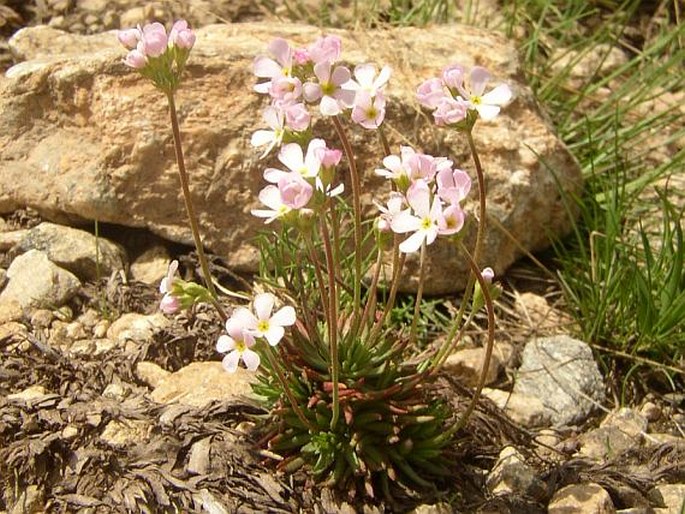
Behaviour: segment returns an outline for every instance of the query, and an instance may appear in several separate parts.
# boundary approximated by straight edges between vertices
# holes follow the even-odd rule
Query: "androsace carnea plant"
[[[448,472],[447,450],[474,407],[485,380],[485,371],[469,405],[458,419],[430,388],[442,365],[477,312],[485,306],[488,314],[488,359],[491,351],[494,322],[492,299],[498,291],[491,268],[480,269],[486,202],[483,170],[471,133],[479,119],[491,121],[511,99],[510,87],[502,84],[486,91],[491,74],[478,66],[469,71],[455,64],[444,69],[440,77],[427,80],[417,88],[417,100],[432,112],[437,126],[465,133],[474,159],[478,200],[477,215],[467,214],[461,205],[471,192],[472,178],[447,157],[428,155],[408,145],[391,151],[383,131],[391,69],[364,62],[351,69],[341,63],[341,39],[325,35],[306,47],[294,47],[279,37],[268,45],[268,55],[256,57],[252,68],[258,80],[253,89],[270,100],[263,112],[264,127],[255,131],[250,142],[266,156],[274,152],[280,165],[263,169],[265,187],[257,194],[262,206],[251,211],[275,232],[263,236],[260,291],[248,306],[238,306],[227,316],[212,285],[190,199],[173,98],[195,36],[184,21],[178,21],[168,35],[160,23],[120,32],[118,37],[130,51],[124,62],[151,80],[169,99],[176,153],[187,210],[201,263],[206,287],[179,279],[175,260],[160,286],[162,311],[170,314],[199,302],[211,302],[218,310],[226,331],[215,345],[229,373],[241,366],[260,375],[255,390],[264,400],[270,414],[264,441],[283,470],[307,469],[323,482],[355,492],[390,495],[392,483],[415,489],[434,487],[434,480]],[[419,361],[415,357],[427,248],[440,236],[458,245],[471,270],[464,301],[441,346],[429,358]],[[421,270],[413,318],[410,327],[392,326],[391,319],[406,254],[418,252]],[[377,132],[385,157],[376,170],[358,170],[348,132],[356,128]],[[387,180],[388,186],[374,201],[379,210],[376,220],[363,220],[361,200],[361,173],[372,173]],[[314,117],[322,117],[335,129],[336,141],[327,141],[312,134]],[[478,226],[475,248],[467,250],[462,243],[462,232],[469,216]]]

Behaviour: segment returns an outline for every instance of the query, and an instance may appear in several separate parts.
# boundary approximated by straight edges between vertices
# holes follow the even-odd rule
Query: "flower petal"
[[[234,340],[230,337],[226,335],[221,335],[218,339],[216,344],[216,348],[217,352],[221,353],[225,353],[230,351],[234,349],[236,345]]]
[[[237,350],[233,350],[224,357],[222,361],[222,366],[230,373],[234,373],[237,369],[240,358],[240,354]]]
[[[425,233],[421,231],[417,231],[399,245],[399,250],[404,253],[412,253],[417,251],[420,247],[425,238]]]
[[[293,325],[296,321],[296,314],[295,309],[291,306],[285,306],[278,310],[271,318],[270,322],[275,325],[284,326],[289,326]]]
[[[487,69],[479,66],[476,66],[472,68],[470,76],[470,82],[471,94],[474,96],[482,96],[484,90],[491,76]]]
[[[271,143],[275,142],[276,139],[274,131],[266,130],[257,130],[252,134],[251,141],[251,145],[255,147],[259,147]]]
[[[255,371],[258,367],[260,363],[260,358],[258,354],[250,349],[246,349],[242,354],[242,359],[245,364],[247,369],[251,371]]]
[[[298,143],[291,143],[290,144],[284,145],[279,153],[278,157],[279,161],[292,171],[298,172],[300,168],[302,168],[304,161],[304,155],[302,149]]]
[[[480,104],[475,106],[480,118],[484,121],[489,121],[495,118],[499,114],[500,110],[500,106]]]
[[[273,309],[275,301],[275,297],[270,293],[259,293],[255,298],[253,302],[253,306],[258,320],[269,320],[271,316]]]
[[[500,84],[492,90],[482,96],[482,100],[483,104],[503,106],[509,103],[513,96],[512,90],[510,88],[507,84]]]
[[[272,346],[276,346],[280,341],[284,335],[285,331],[283,327],[276,325],[272,325],[269,329],[264,335],[268,342]]]

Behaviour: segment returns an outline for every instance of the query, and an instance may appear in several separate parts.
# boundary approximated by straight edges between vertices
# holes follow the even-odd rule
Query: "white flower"
[[[285,332],[284,327],[293,325],[296,320],[295,308],[288,306],[283,307],[272,315],[276,299],[274,295],[270,293],[261,293],[256,296],[253,302],[254,314],[249,309],[242,307],[235,310],[234,316],[245,328],[248,333],[256,337],[264,337],[272,347],[277,345],[282,338]]]
[[[260,358],[258,354],[249,348],[255,344],[254,337],[247,331],[242,320],[238,317],[233,316],[226,321],[226,329],[229,335],[223,335],[219,337],[216,346],[217,351],[221,353],[228,352],[222,361],[222,365],[227,371],[232,373],[236,371],[240,360],[244,362],[247,369],[254,372],[258,367],[260,363]]]

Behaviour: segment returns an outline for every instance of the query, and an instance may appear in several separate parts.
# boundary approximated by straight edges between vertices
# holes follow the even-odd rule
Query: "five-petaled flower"
[[[169,265],[167,274],[160,283],[159,291],[164,295],[160,303],[160,310],[166,314],[174,314],[180,309],[181,305],[180,299],[173,292],[174,283],[177,279],[176,274],[179,264],[177,260],[173,260]]]
[[[232,317],[227,320],[226,325],[226,330],[229,335],[221,335],[218,339],[216,346],[216,350],[220,353],[227,353],[222,362],[223,367],[228,371],[232,373],[236,371],[240,360],[242,360],[248,370],[255,371],[258,367],[260,363],[260,357],[256,352],[250,349],[255,343],[254,336],[247,331],[239,319]]]

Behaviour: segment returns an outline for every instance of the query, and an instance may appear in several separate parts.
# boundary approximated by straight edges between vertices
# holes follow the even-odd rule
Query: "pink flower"
[[[275,59],[265,56],[260,56],[256,58],[253,64],[253,71],[256,76],[260,78],[267,78],[271,80],[253,86],[255,91],[261,93],[268,93],[273,79],[281,77],[290,77],[292,74],[292,49],[286,40],[281,38],[275,38],[269,45],[268,49],[270,53]]]
[[[471,187],[471,180],[467,173],[459,169],[452,170],[451,168],[446,167],[437,172],[436,179],[438,188],[437,193],[441,199],[450,204],[458,204],[465,199],[469,192]]]
[[[316,155],[320,162],[322,167],[326,168],[330,168],[334,167],[338,165],[342,157],[342,151],[338,149],[330,149],[326,147],[320,147],[316,149]]]
[[[451,235],[460,231],[463,227],[465,218],[465,214],[458,204],[450,204],[443,210],[442,215],[438,220],[438,231],[439,235]]]
[[[168,44],[168,39],[165,27],[159,21],[143,26],[142,35],[142,48],[138,48],[148,57],[159,57],[166,51]]]
[[[311,116],[305,105],[301,103],[296,103],[284,105],[283,107],[285,114],[286,126],[291,130],[297,132],[303,132],[309,127],[311,120]]]
[[[386,102],[384,97],[380,92],[373,97],[366,91],[361,90],[356,93],[352,115],[352,120],[367,129],[376,129],[383,123],[385,116],[385,108]]]
[[[120,43],[124,46],[129,50],[133,50],[137,47],[138,43],[142,38],[142,30],[139,28],[131,28],[129,29],[119,30],[117,33],[117,37]]]
[[[173,260],[169,265],[167,274],[160,283],[159,290],[164,296],[160,304],[160,310],[166,314],[173,314],[180,309],[180,299],[175,295],[173,290],[174,282],[177,280],[176,275],[179,264],[177,260]]]
[[[460,64],[454,64],[443,69],[441,77],[442,77],[442,81],[455,95],[459,92],[463,91],[463,87],[465,76],[465,70]]]
[[[417,99],[421,105],[429,109],[435,109],[444,98],[449,98],[444,89],[442,81],[436,77],[423,82],[418,88],[416,95]]]
[[[308,56],[311,61],[316,64],[326,61],[330,63],[334,63],[338,61],[341,53],[341,41],[339,37],[335,36],[322,36],[309,46],[307,50]]]
[[[283,307],[277,311],[272,315],[276,299],[274,295],[270,293],[260,293],[255,298],[253,302],[254,314],[248,309],[243,307],[237,308],[234,314],[247,332],[255,337],[264,337],[271,346],[276,346],[283,337],[285,332],[284,327],[293,325],[296,320],[296,314],[294,308],[290,306]]]
[[[487,267],[482,270],[481,274],[483,279],[486,283],[491,284],[494,278],[495,274],[492,268],[488,267]]]
[[[435,121],[438,126],[449,126],[463,121],[466,117],[469,106],[469,104],[460,98],[454,99],[446,96],[441,100],[440,100],[433,114]]]
[[[258,196],[259,200],[270,209],[251,209],[251,215],[262,218],[266,218],[265,223],[268,224],[279,218],[283,217],[293,210],[283,202],[279,188],[273,185],[268,185],[261,190]]]
[[[419,250],[423,243],[430,244],[437,238],[443,221],[442,206],[440,199],[435,196],[432,203],[430,189],[424,180],[418,180],[409,187],[406,197],[411,208],[400,212],[394,216],[391,226],[393,232],[398,233],[414,232],[398,246],[402,253],[411,253]]]
[[[423,179],[430,183],[436,172],[436,160],[432,156],[416,152],[414,149],[408,146],[400,146],[400,156],[394,155],[387,156],[383,159],[383,163],[386,169],[375,169],[376,174],[390,179],[396,182],[401,189],[408,187],[408,182],[418,179]]]
[[[459,90],[464,99],[468,101],[471,108],[476,110],[480,118],[486,121],[494,119],[499,113],[502,107],[509,103],[512,97],[512,92],[508,85],[501,84],[485,94],[486,87],[491,78],[490,73],[484,68],[477,66],[471,69],[469,80],[469,87],[460,87]]]
[[[226,321],[226,329],[229,335],[221,335],[218,339],[216,346],[218,352],[227,354],[222,361],[222,365],[228,372],[233,373],[237,370],[239,362],[241,359],[248,370],[255,371],[258,367],[260,363],[260,358],[258,354],[250,349],[255,343],[255,339],[246,329],[241,319],[233,316]]]
[[[331,63],[326,61],[315,64],[314,69],[314,73],[318,81],[317,83],[311,82],[304,83],[304,97],[309,102],[317,102],[320,98],[320,110],[323,115],[328,116],[333,116],[341,113],[343,109],[351,106],[354,98],[354,93],[342,89],[341,85],[347,82],[350,77],[350,72],[345,66],[337,66],[333,68]]]
[[[134,69],[140,69],[146,66],[147,62],[147,58],[139,49],[134,49],[129,51],[124,60],[124,63],[128,66]]]
[[[190,29],[186,20],[178,20],[173,25],[168,38],[169,44],[185,49],[191,49],[194,45],[196,38],[194,32]]]
[[[294,102],[299,99],[302,93],[302,83],[298,78],[288,77],[277,77],[272,80],[268,93],[273,99],[286,102]]]
[[[281,200],[283,204],[292,209],[301,209],[307,205],[313,194],[313,187],[297,173],[291,172],[281,176],[278,182],[278,188],[281,196]]]

